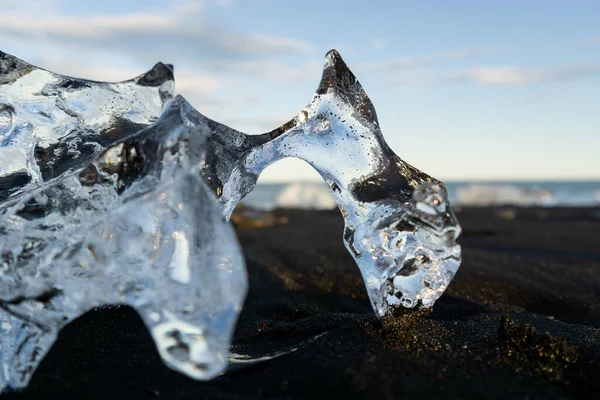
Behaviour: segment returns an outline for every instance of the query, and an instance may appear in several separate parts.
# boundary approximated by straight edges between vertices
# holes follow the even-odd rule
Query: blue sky
[[[299,112],[309,100],[320,78],[324,54],[331,48],[338,49],[367,91],[377,110],[384,135],[394,151],[411,164],[441,179],[600,179],[600,1],[586,0],[571,1],[503,0],[323,1],[245,0],[163,1],[107,0],[99,3],[65,0],[0,1],[0,49],[55,72],[98,80],[122,80],[138,75],[159,61],[175,64],[177,90],[205,115],[251,134],[273,129]],[[315,173],[300,162],[282,162],[266,170],[263,181],[318,179]]]

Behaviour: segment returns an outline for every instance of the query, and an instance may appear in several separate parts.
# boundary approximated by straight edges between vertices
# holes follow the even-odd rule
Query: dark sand
[[[342,219],[338,212],[281,211],[276,214],[287,217],[287,223],[257,229],[247,221],[238,224],[239,238],[246,254],[250,278],[250,291],[238,326],[233,352],[255,357],[290,352],[269,361],[234,365],[226,375],[209,383],[196,382],[163,366],[148,333],[134,311],[126,307],[93,311],[66,327],[37,371],[27,391],[8,394],[6,398],[152,398],[285,399],[290,398],[327,399],[466,398],[533,399],[598,398],[600,386],[600,213],[590,209],[465,209],[457,214],[463,227],[463,264],[452,284],[431,312],[413,312],[380,321],[374,317],[358,270],[342,243]],[[278,220],[269,216],[266,225]]]

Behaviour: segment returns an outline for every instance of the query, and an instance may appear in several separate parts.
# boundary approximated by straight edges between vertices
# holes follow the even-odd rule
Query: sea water
[[[445,181],[452,204],[456,206],[482,206],[499,205],[565,207],[577,207],[600,206],[600,181]],[[278,208],[330,209],[335,208],[335,203],[326,185],[321,182],[312,182],[278,183],[259,183],[254,190],[241,202],[251,207],[266,210]]]

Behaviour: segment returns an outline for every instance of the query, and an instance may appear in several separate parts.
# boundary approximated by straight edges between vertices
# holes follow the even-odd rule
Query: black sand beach
[[[410,312],[378,322],[370,306],[359,271],[341,241],[343,221],[338,211],[317,212],[282,210],[266,217],[261,228],[251,219],[236,219],[239,237],[247,259],[250,278],[250,291],[236,333],[233,352],[252,357],[284,355],[257,363],[235,363],[227,374],[207,384],[195,381],[164,367],[143,324],[132,309],[125,307],[96,310],[69,324],[38,369],[26,391],[7,394],[4,398],[56,398],[273,399],[412,399],[419,398],[538,399],[597,398],[600,388],[600,213],[597,209],[476,208],[460,210],[457,214],[462,225],[463,265],[446,293],[430,312]]]

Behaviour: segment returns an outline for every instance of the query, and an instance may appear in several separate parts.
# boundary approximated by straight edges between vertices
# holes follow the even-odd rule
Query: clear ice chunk
[[[174,83],[172,66],[159,63],[146,73],[127,81],[112,83],[103,83],[59,75],[31,65],[15,57],[0,51],[0,201],[21,190],[26,186],[49,180],[71,169],[86,165],[99,155],[107,145],[142,129],[158,119],[163,109],[163,104],[173,97]]]
[[[374,309],[380,317],[398,306],[413,307],[420,304],[428,308],[440,297],[461,264],[460,247],[456,242],[461,229],[449,203],[445,187],[442,183],[404,162],[389,148],[382,135],[374,107],[360,84],[336,51],[327,53],[322,79],[310,103],[294,118],[274,131],[260,135],[247,135],[210,119],[198,112],[181,97],[177,98],[185,124],[210,130],[212,134],[206,144],[206,158],[201,170],[205,182],[218,198],[223,208],[223,214],[228,218],[238,202],[255,187],[259,175],[268,165],[287,157],[300,158],[312,165],[328,184],[345,220],[344,242],[360,267]],[[163,102],[169,99],[173,89],[171,68],[158,63],[152,78],[141,77],[125,84],[136,88],[141,80],[159,83],[160,98]],[[81,148],[105,149],[105,142],[113,142],[128,133],[113,134],[114,129],[106,129],[92,138],[76,131],[69,138],[76,141]],[[45,161],[54,167],[46,170],[53,171],[70,162],[58,158],[55,154],[69,154],[69,150],[56,153]],[[95,115],[101,120],[103,109],[98,109]],[[26,64],[16,71],[34,68]],[[85,161],[78,149],[76,159]],[[17,79],[8,72],[11,82]],[[103,89],[107,84],[95,84]]]
[[[228,219],[236,204],[255,187],[259,174],[271,164],[288,156],[303,159],[315,168],[329,186],[346,222],[342,239],[361,270],[374,311],[381,317],[399,307],[432,306],[445,290],[460,265],[459,226],[442,183],[404,162],[389,148],[382,135],[374,108],[362,87],[335,50],[327,54],[322,80],[310,103],[297,116],[274,131],[260,135],[247,135],[205,117],[180,96],[173,98],[173,67],[158,63],[149,73],[122,83],[100,83],[60,76],[37,68],[0,52],[0,335],[1,359],[0,386],[24,387],[65,323],[101,304],[129,304],[138,311],[149,328],[162,357],[170,367],[197,379],[209,379],[224,371],[230,338],[248,287],[243,257]]]
[[[1,360],[0,387],[25,387],[33,372],[56,338],[59,330],[67,323],[91,309],[104,304],[127,304],[136,309],[150,330],[162,359],[170,367],[196,379],[211,379],[225,370],[231,337],[247,291],[247,277],[243,256],[232,227],[221,215],[221,207],[205,185],[199,172],[203,164],[209,131],[203,127],[188,125],[182,115],[183,98],[176,98],[169,106],[159,120],[147,128],[115,142],[91,164],[29,187],[0,204],[0,332]]]
[[[288,156],[304,160],[315,168],[329,186],[345,220],[344,242],[361,270],[373,308],[379,317],[400,306],[411,308],[420,305],[430,308],[442,294],[454,276],[461,262],[461,250],[456,240],[460,233],[460,226],[449,204],[447,191],[442,183],[403,161],[392,151],[383,138],[374,107],[359,82],[336,51],[332,50],[326,56],[322,79],[310,103],[294,118],[274,131],[260,135],[246,135],[205,117],[189,106],[186,117],[194,124],[206,126],[214,132],[208,143],[207,161],[202,171],[207,183],[219,198],[225,217],[229,216],[237,203],[254,188],[259,175],[267,166]],[[410,147],[410,138],[405,141]]]

